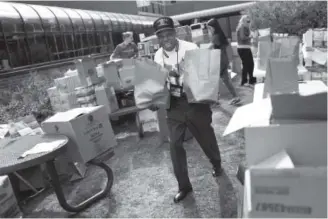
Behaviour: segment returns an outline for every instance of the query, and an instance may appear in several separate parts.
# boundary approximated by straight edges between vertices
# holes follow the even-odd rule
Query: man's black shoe
[[[212,173],[213,177],[218,177],[222,175],[223,171],[222,167],[220,165],[219,167],[215,167],[213,168],[213,172]]]
[[[174,198],[174,202],[177,203],[181,201],[185,198],[186,198],[187,195],[193,191],[192,187],[189,187],[191,188],[181,190],[178,192]]]

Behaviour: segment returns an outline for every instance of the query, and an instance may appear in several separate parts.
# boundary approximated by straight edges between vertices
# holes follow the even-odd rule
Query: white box
[[[121,81],[119,77],[118,69],[118,65],[113,61],[105,63],[102,66],[104,72],[104,76],[106,80],[108,85],[113,86],[115,90],[120,89],[121,89]]]
[[[57,87],[50,87],[52,88],[48,88],[47,91],[49,98],[53,97],[54,96],[58,96],[59,95],[59,91],[58,91]]]
[[[150,110],[146,109],[147,110],[143,110],[138,113],[139,119],[140,121],[140,125],[142,126],[144,132],[158,132],[160,131],[158,118],[157,116],[157,112],[154,112]]]
[[[52,87],[52,88],[47,89],[52,108],[55,112],[59,112],[64,111],[78,107],[79,107],[77,100],[77,98],[75,92],[67,93],[60,93],[56,87]]]
[[[12,186],[8,177],[9,176],[0,176],[0,218],[12,218],[21,217],[22,213],[17,203],[16,197],[15,197]]]
[[[307,156],[312,158],[312,165],[303,165],[301,161],[296,156],[292,163],[290,158],[286,152],[281,152],[269,158],[265,161],[251,167],[245,174],[245,192],[247,197],[245,206],[247,206],[245,210],[247,217],[252,218],[298,218],[302,217],[311,218],[327,218],[327,166],[316,159],[315,154],[310,153],[314,150],[309,150]],[[293,162],[300,164],[294,166]]]
[[[224,136],[239,130],[245,128],[246,160],[249,167],[275,154],[284,149],[288,152],[292,159],[296,158],[305,165],[312,163],[310,156],[306,156],[311,146],[311,151],[316,159],[322,163],[327,163],[327,120],[320,121],[310,120],[305,121],[299,120],[286,121],[283,123],[271,124],[270,120],[272,111],[271,103],[270,99],[264,99],[238,108],[232,117],[224,133]]]
[[[129,66],[123,66],[123,67],[119,69],[119,74],[121,81],[123,90],[124,89],[126,89],[133,88],[134,84],[135,77],[136,71],[136,70],[135,66],[131,66],[133,65]]]
[[[309,81],[299,82],[298,87],[299,85],[299,93],[303,95],[307,95],[319,92],[322,92],[327,91],[327,87],[322,81],[318,80],[311,80],[313,81]],[[253,102],[255,102],[263,99],[264,85],[263,83],[259,83],[255,85],[253,97]]]
[[[93,159],[102,153],[108,150],[117,144],[111,125],[109,121],[109,117],[105,107],[103,106],[96,106],[98,107],[79,108],[73,109],[66,112],[58,113],[53,116],[42,123],[42,128],[45,133],[54,134],[62,134],[68,136],[71,141],[68,147],[67,153],[71,157],[73,161],[78,162],[85,163]]]
[[[67,76],[60,78],[55,79],[54,81],[57,88],[60,93],[70,93],[74,92],[75,88],[81,86],[81,83],[79,78],[78,75],[70,75],[72,76]]]
[[[90,86],[96,84],[98,84],[100,80],[97,74],[96,65],[95,61],[90,57],[85,57],[87,58],[79,59],[75,62],[78,73],[79,78],[82,85],[83,86]]]
[[[118,102],[116,96],[115,91],[113,87],[107,87],[106,85],[102,85],[100,86],[96,86],[95,90],[96,94],[97,104],[105,106],[108,114],[112,113],[118,110],[119,109]]]

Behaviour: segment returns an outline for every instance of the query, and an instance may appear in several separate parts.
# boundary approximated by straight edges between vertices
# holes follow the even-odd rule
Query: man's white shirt
[[[178,40],[179,44],[178,48],[178,52],[175,48],[173,51],[168,51],[164,50],[167,55],[166,57],[163,52],[163,48],[158,49],[154,57],[154,61],[163,67],[167,66],[171,66],[173,70],[177,70],[177,66],[183,61],[186,53],[187,52],[185,51],[198,49],[197,45],[193,43],[181,40]],[[168,87],[170,90],[170,84],[174,84],[177,85],[182,86],[183,79],[183,75],[182,72],[176,72],[181,75],[180,76],[177,83],[175,77],[169,77],[168,80]]]

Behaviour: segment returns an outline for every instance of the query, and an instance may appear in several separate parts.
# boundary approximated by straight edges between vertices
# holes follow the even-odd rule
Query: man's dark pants
[[[180,190],[186,189],[192,186],[189,179],[188,172],[186,153],[185,149],[183,147],[184,136],[187,128],[189,129],[214,167],[220,167],[221,163],[220,154],[214,131],[211,125],[212,121],[212,112],[208,104],[188,104],[186,97],[179,98],[171,97],[171,106],[167,113],[168,127],[170,131],[170,151],[174,172],[178,182]]]

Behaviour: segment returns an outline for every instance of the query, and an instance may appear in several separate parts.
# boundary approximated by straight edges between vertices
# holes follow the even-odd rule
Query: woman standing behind
[[[239,98],[228,74],[229,62],[229,60],[227,52],[227,48],[229,45],[229,43],[225,35],[220,26],[219,22],[215,19],[210,19],[207,23],[207,24],[209,35],[211,42],[211,46],[210,48],[216,49],[220,49],[221,50],[220,71],[220,78],[221,78],[231,94],[233,95],[233,99],[231,100],[230,104],[234,105],[240,103],[240,98]]]
[[[254,62],[252,53],[251,48],[251,38],[250,23],[250,19],[248,15],[243,15],[241,18],[237,27],[237,44],[238,42],[237,50],[240,57],[242,61],[242,79],[241,84],[242,86],[248,83],[253,86],[256,82],[256,78],[253,76],[254,66]]]

